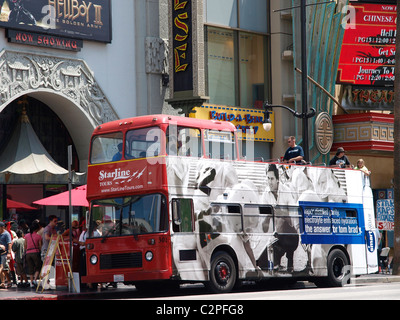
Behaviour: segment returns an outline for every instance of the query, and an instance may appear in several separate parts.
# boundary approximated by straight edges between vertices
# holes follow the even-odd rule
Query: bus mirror
[[[173,217],[174,222],[176,225],[180,225],[182,223],[181,216],[181,209],[180,202],[177,198],[175,201],[174,199],[172,203]]]

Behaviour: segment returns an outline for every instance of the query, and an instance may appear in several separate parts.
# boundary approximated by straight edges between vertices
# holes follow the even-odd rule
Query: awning
[[[69,206],[69,191],[67,191],[62,193],[52,196],[33,202],[34,204],[48,206]],[[71,202],[72,206],[78,206],[89,207],[89,204],[86,198],[86,185],[81,186],[71,190]]]
[[[23,110],[20,120],[12,135],[12,136],[6,147],[0,156],[0,184],[68,184],[68,170],[58,165],[43,146],[33,129],[31,125],[25,110]],[[85,173],[79,173],[73,172],[72,179],[72,184],[84,184],[86,179]]]
[[[7,199],[7,209],[14,209],[22,211],[30,211],[37,210],[37,208],[32,207],[24,203],[15,201],[13,200]]]

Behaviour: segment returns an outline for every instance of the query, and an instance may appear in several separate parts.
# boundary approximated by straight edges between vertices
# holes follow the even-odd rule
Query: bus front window
[[[154,195],[136,196],[122,197],[92,201],[90,220],[89,233],[89,237],[109,237],[135,235],[164,232],[168,229],[168,217],[167,213],[166,200],[164,196],[159,194]]]
[[[123,132],[116,132],[114,133],[105,134],[96,136],[92,139],[91,148],[90,163],[95,164],[104,163],[121,160],[122,156],[123,138]]]

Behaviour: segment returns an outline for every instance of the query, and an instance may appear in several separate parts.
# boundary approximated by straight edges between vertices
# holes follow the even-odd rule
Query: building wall
[[[67,127],[74,141],[80,159],[82,172],[86,170],[90,138],[93,129],[102,122],[117,119],[152,113],[162,113],[164,101],[168,96],[168,88],[161,85],[161,77],[164,51],[159,52],[160,46],[154,47],[152,43],[164,45],[162,38],[168,39],[167,14],[165,9],[168,0],[120,0],[111,2],[112,39],[111,43],[106,43],[84,40],[80,53],[20,44],[9,43],[6,37],[0,37],[0,52],[7,52],[2,57],[6,63],[3,69],[12,61],[17,61],[21,65],[26,66],[30,60],[43,61],[42,80],[46,77],[45,68],[51,69],[54,64],[63,61],[63,68],[79,66],[81,73],[73,88],[80,97],[76,99],[63,95],[50,85],[42,84],[36,89],[28,85],[17,94],[11,95],[7,92],[9,99],[4,99],[0,105],[0,112],[12,101],[25,94],[29,95],[44,102],[57,114]],[[35,65],[29,62],[29,72],[29,77],[34,77]],[[51,77],[63,77],[59,69]],[[5,28],[0,28],[0,32],[7,32]],[[84,89],[86,96],[79,91]],[[83,79],[86,87],[82,88]],[[61,83],[67,87],[68,83]],[[7,91],[12,90],[6,86]]]
[[[271,8],[270,12],[271,24],[271,71],[272,99],[271,104],[282,105],[286,105],[294,110],[293,58],[293,37],[292,20],[290,11],[283,11],[275,12],[273,11],[291,7],[292,1],[286,0],[284,1],[270,1]],[[279,108],[274,109],[275,115],[275,142],[272,149],[272,158],[278,158],[284,155],[287,148],[287,138],[295,134],[294,122],[295,118],[288,112]],[[289,55],[287,58],[283,58],[285,53]]]
[[[393,157],[389,156],[377,155],[356,154],[349,153],[347,156],[352,165],[356,166],[358,159],[363,159],[366,167],[371,171],[370,181],[372,189],[384,189],[391,188],[394,175]]]

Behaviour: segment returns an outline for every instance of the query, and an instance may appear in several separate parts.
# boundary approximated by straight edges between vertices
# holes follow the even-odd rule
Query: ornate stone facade
[[[168,54],[169,52],[168,41],[160,38],[152,37],[146,37],[146,73],[163,74],[168,74]]]
[[[332,147],[334,138],[333,126],[333,122],[330,115],[325,112],[321,112],[317,117],[315,121],[315,139],[316,145],[320,153],[325,155],[329,153]]]
[[[394,146],[394,118],[393,114],[372,113],[361,113],[355,114],[338,115],[333,117],[334,127],[334,149],[340,146],[344,147],[347,150],[356,150],[388,152],[392,153]]]
[[[22,95],[38,91],[45,91],[60,95],[72,101],[81,108],[95,125],[118,119],[117,115],[113,108],[94,78],[93,74],[84,61],[78,59],[74,59],[55,57],[47,55],[34,54],[4,50],[0,54],[0,112],[4,109],[7,104]]]

